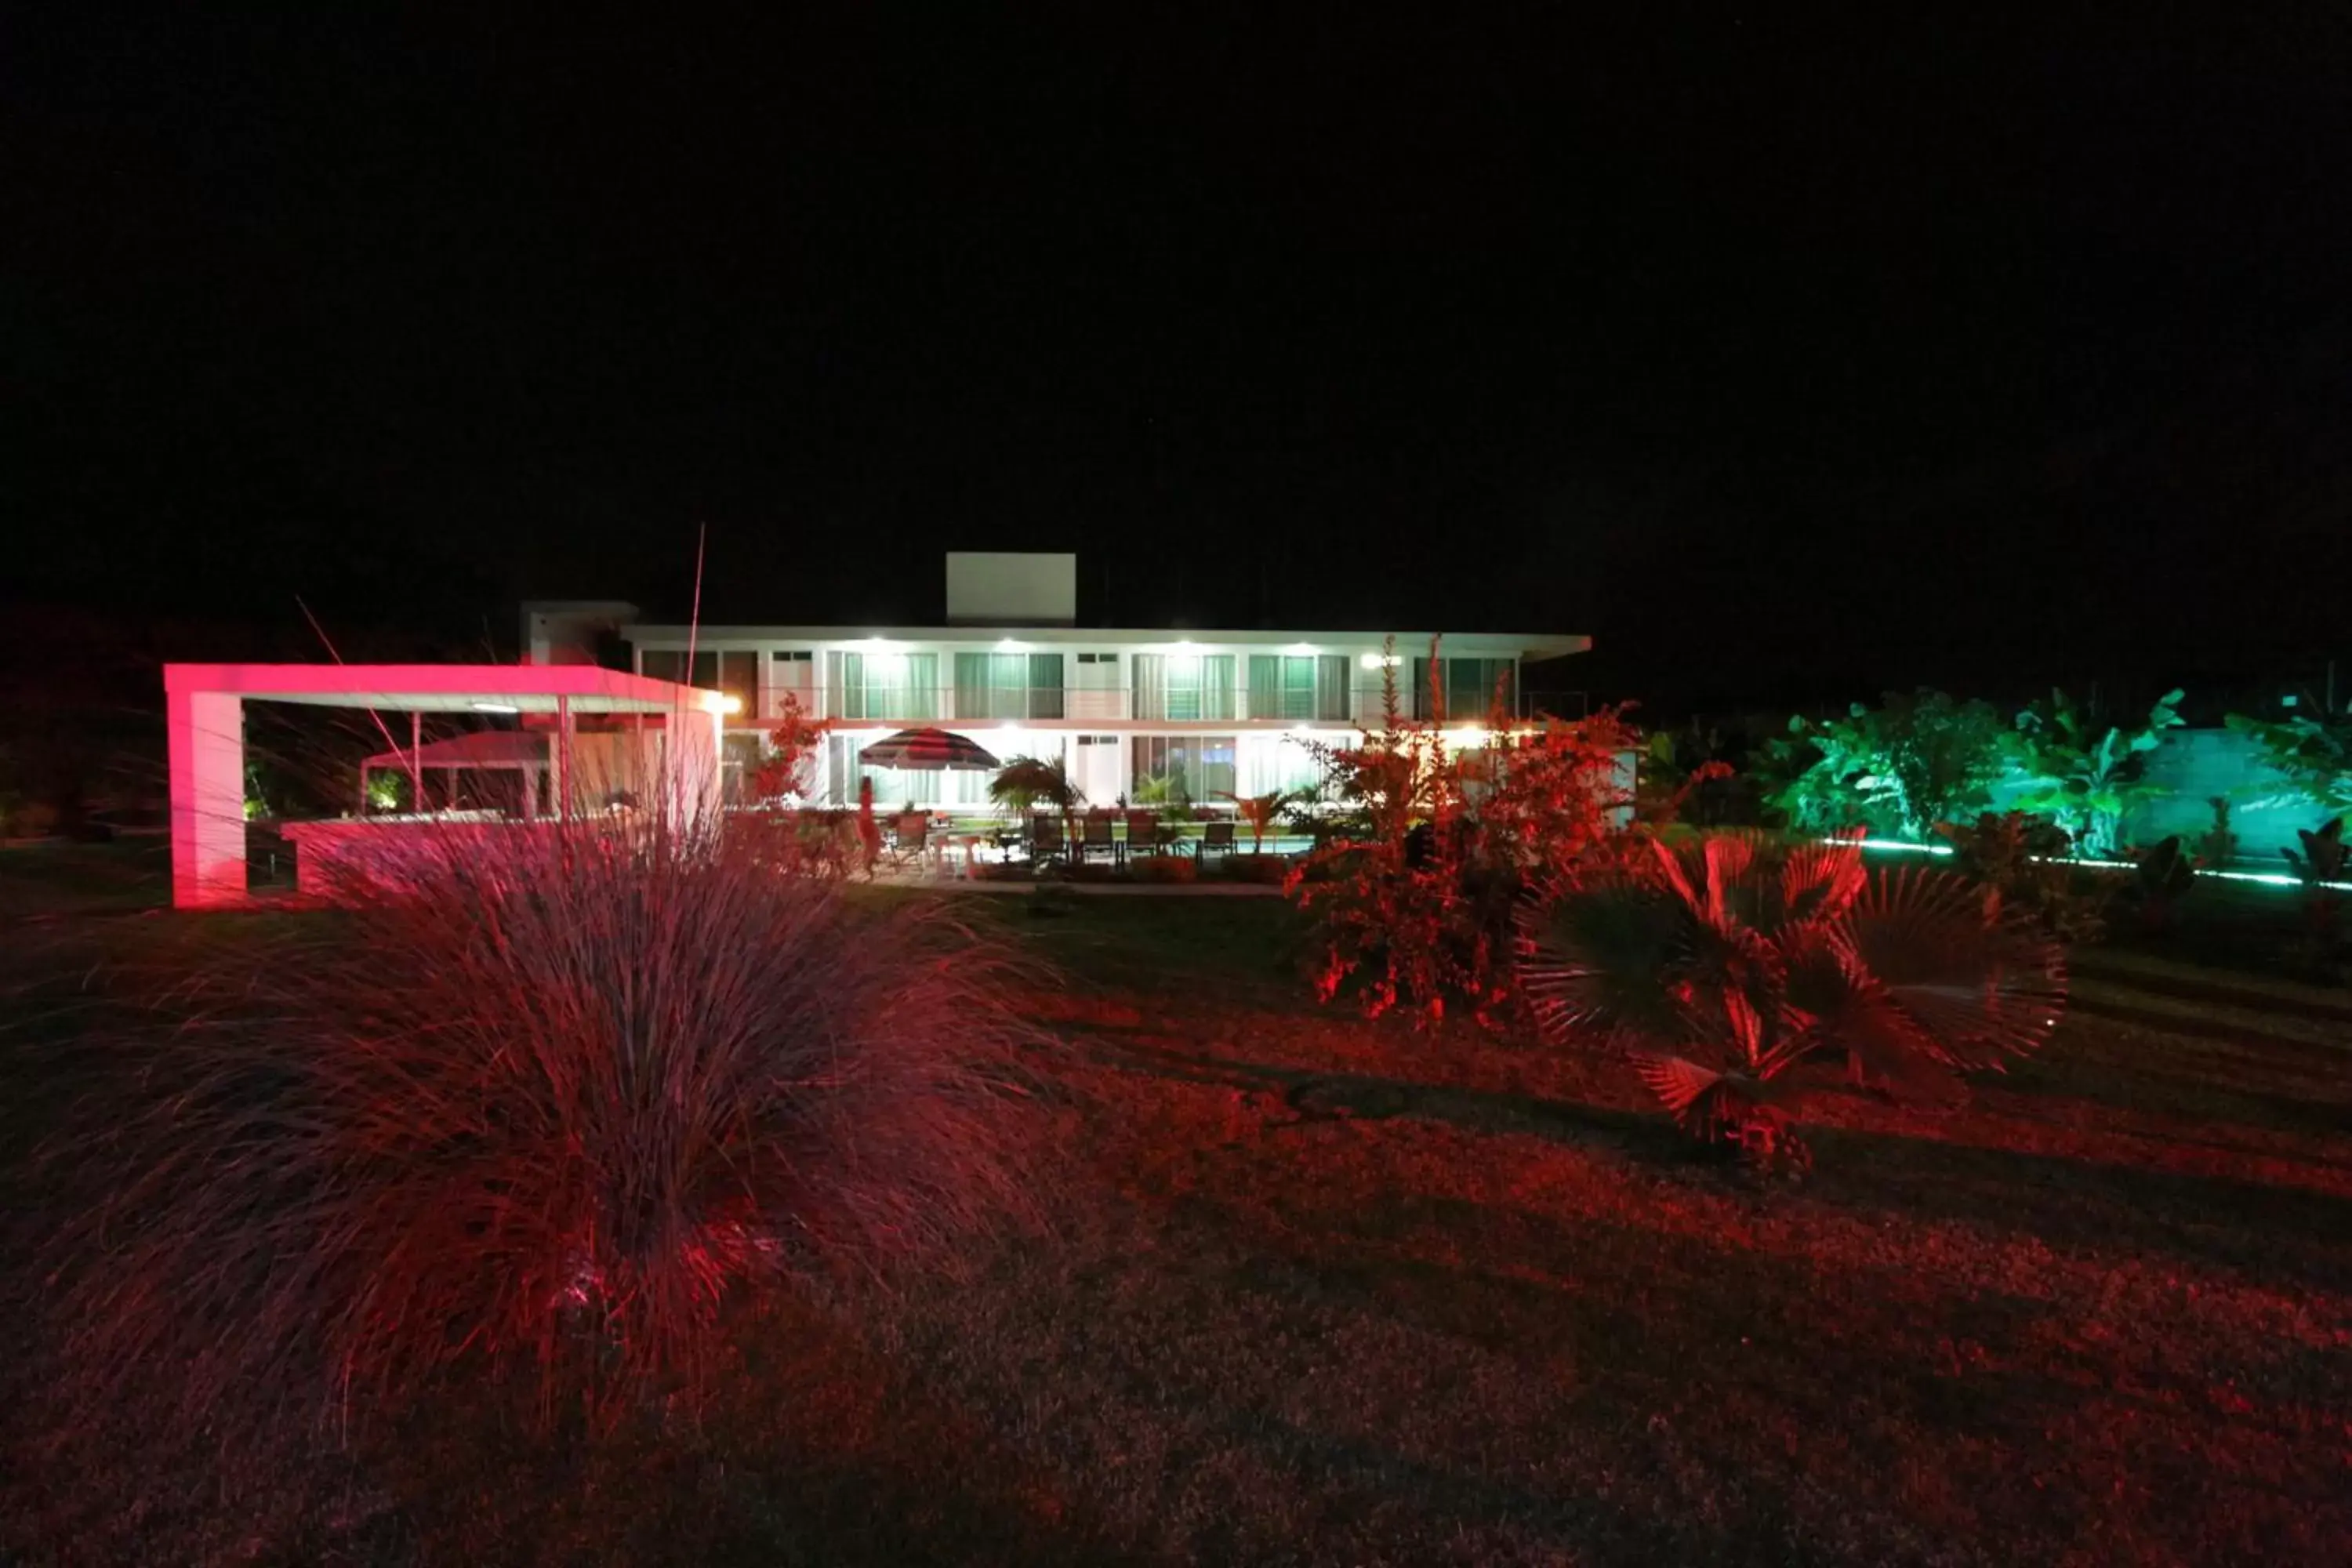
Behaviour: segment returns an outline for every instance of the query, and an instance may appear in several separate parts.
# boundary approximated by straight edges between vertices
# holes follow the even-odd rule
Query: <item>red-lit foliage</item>
[[[455,841],[404,875],[404,891],[354,889],[357,908],[286,930],[186,995],[203,1009],[173,1029],[120,1047],[132,1066],[88,1100],[86,1134],[69,1143],[98,1201],[59,1247],[68,1363],[92,1409],[140,1386],[173,1381],[184,1412],[221,1428],[245,1417],[283,1427],[386,1415],[441,1384],[486,1376],[529,1394],[535,1408],[615,1415],[656,1392],[700,1393],[719,1347],[722,1307],[818,1271],[857,1268],[988,1224],[1017,1205],[1007,1095],[1034,1037],[1003,1004],[1003,961],[931,905],[850,902],[835,879],[785,876],[708,833],[658,822],[629,830],[575,826]]]
[[[1643,1082],[1695,1136],[1732,1142],[1769,1161],[1797,1151],[1788,1132],[1789,1111],[1801,1089],[1793,1071],[1816,1058],[1843,1058],[1853,1081],[1915,1100],[1951,1104],[1966,1096],[1954,1074],[2032,1052],[2058,1023],[2066,994],[2063,950],[2039,922],[2004,908],[1965,879],[1916,867],[1873,874],[1853,847],[1828,843],[1776,847],[1752,836],[1725,833],[1675,847],[1654,840],[1599,872],[1535,889],[1522,906],[1518,969],[1538,1026],[1555,1043],[1589,1042],[1630,1055]]]
[[[1381,723],[1357,747],[1319,750],[1334,791],[1357,809],[1357,826],[1314,850],[1289,874],[1285,891],[1318,920],[1317,994],[1328,1002],[1353,980],[1372,1016],[1402,1005],[1433,1023],[1451,1001],[1466,1004],[1480,1020],[1492,1019],[1510,996],[1509,914],[1524,886],[1571,878],[1606,840],[1631,797],[1620,760],[1639,740],[1620,711],[1606,710],[1575,725],[1554,721],[1517,727],[1497,700],[1481,745],[1454,749],[1447,744],[1441,664],[1432,645],[1429,721],[1404,718],[1391,658],[1384,664]]]
[[[769,734],[770,750],[754,774],[751,793],[755,800],[765,803],[810,795],[814,763],[822,752],[832,721],[807,716],[796,694],[788,691],[782,694],[778,722]]]
[[[1537,1051],[1458,1026],[1403,1031],[1315,1006],[1271,958],[1295,927],[1274,900],[1103,899],[1014,931],[1063,965],[1070,984],[1034,992],[1029,1009],[1073,1047],[1055,1065],[1058,1140],[1084,1177],[1061,1190],[1051,1244],[1012,1240],[949,1288],[862,1295],[853,1314],[796,1296],[739,1338],[748,1354],[701,1416],[548,1450],[468,1410],[420,1421],[308,1483],[236,1491],[205,1451],[173,1474],[141,1447],[84,1467],[0,1447],[0,1558],[30,1562],[828,1563],[1691,1563],[2178,1564],[2350,1561],[2352,1237],[2352,1088],[2342,1070],[2347,997],[2131,960],[2158,988],[2130,986],[2107,952],[2051,1047],[1948,1115],[1832,1089],[1807,1108],[1817,1163],[1804,1191],[1762,1203],[1743,1184],[1667,1164],[1667,1131],[1632,1071],[1591,1051]],[[171,942],[246,939],[251,923],[155,920],[92,927],[156,963]],[[29,1380],[21,1349],[0,1365],[0,1418]]]

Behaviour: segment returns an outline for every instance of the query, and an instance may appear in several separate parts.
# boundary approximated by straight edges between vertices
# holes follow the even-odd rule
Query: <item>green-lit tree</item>
[[[2276,721],[2232,712],[2225,721],[2231,730],[2247,736],[2258,745],[2268,766],[2326,811],[2334,815],[2352,814],[2352,714],[2315,718],[2300,714]]]
[[[1832,832],[1859,826],[1923,842],[1939,823],[1969,819],[1990,805],[1992,787],[2002,773],[2010,744],[2009,730],[1994,709],[1980,700],[1960,701],[1941,691],[1923,689],[1912,693],[1886,693],[1877,710],[1854,702],[1846,717],[1817,721],[1795,716],[1787,734],[1768,746],[1768,764],[1783,781],[1767,801],[1796,828]]]

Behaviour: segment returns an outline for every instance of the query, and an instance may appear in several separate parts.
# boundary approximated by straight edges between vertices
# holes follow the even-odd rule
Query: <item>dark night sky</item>
[[[2352,546],[2352,12],[2337,4],[2173,27],[2108,6],[2009,24],[1882,21],[1873,31],[1645,5],[1601,26],[1553,13],[1422,9],[1410,27],[1296,7],[1024,8],[831,6],[791,24],[616,30],[360,21],[339,5],[278,19],[19,24],[0,64],[8,170],[0,255],[8,592],[224,620],[288,622],[299,591],[332,623],[510,627],[514,596],[621,596],[682,612],[698,520],[709,522],[710,619],[930,619],[945,548],[1077,549],[1090,616],[1127,624],[1493,626],[1594,631],[1593,684],[1660,702],[1812,701],[1922,679],[1958,688],[2304,668],[2340,652]]]

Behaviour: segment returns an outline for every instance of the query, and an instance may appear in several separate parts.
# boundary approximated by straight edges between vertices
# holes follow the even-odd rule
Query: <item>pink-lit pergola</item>
[[[673,809],[694,816],[717,811],[720,797],[719,735],[730,700],[723,694],[593,666],[174,664],[165,666],[174,907],[184,909],[236,907],[247,903],[243,705],[257,700],[395,712],[552,716],[551,767],[562,773],[576,720],[584,715],[635,715],[662,738],[659,779]],[[571,801],[569,781],[559,777],[555,794],[560,804]]]

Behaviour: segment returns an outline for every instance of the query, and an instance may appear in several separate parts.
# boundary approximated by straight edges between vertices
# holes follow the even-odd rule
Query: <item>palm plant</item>
[[[1150,775],[1138,781],[1134,788],[1133,800],[1136,806],[1151,808],[1167,823],[1188,821],[1192,818],[1192,802],[1181,773],[1171,772]]]
[[[1020,756],[1004,764],[991,779],[988,794],[998,807],[1018,815],[1045,805],[1064,817],[1065,828],[1087,799],[1059,762]]]
[[[1243,796],[1228,792],[1219,791],[1219,797],[1234,804],[1237,816],[1253,829],[1253,854],[1262,852],[1264,837],[1301,792],[1277,791],[1253,796]]]
[[[1655,839],[1636,847],[1611,868],[1530,898],[1523,907],[1517,945],[1523,985],[1547,1039],[1621,1050],[1686,1131],[1769,1158],[1802,1154],[1788,1131],[1798,1067],[1819,1058],[1843,1058],[1856,1083],[1947,1105],[1965,1097],[1956,1072],[1992,1067],[2034,1049],[2059,1020],[2066,987],[2063,948],[2041,927],[1961,879],[1921,868],[1872,874],[1853,849],[1834,844],[1779,847],[1747,835],[1717,835],[1674,847]]]

